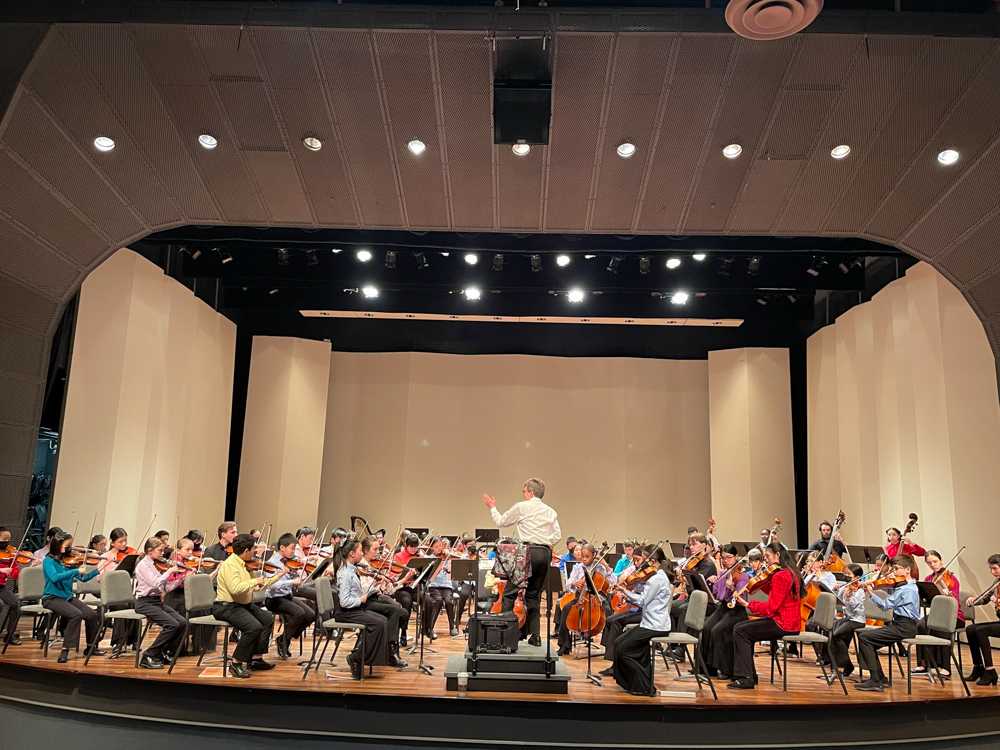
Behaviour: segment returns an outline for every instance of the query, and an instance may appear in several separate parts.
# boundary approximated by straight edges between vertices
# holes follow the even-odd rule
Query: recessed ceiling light
[[[570,256],[565,254],[561,254],[556,257],[556,263],[558,267],[565,267],[569,265],[571,261]]]
[[[204,148],[208,150],[212,150],[216,148],[218,144],[218,141],[216,137],[210,134],[205,133],[198,136],[198,143]]]
[[[447,252],[442,252],[439,254],[443,257],[449,257],[451,253]]]
[[[846,158],[851,152],[850,145],[842,144],[833,148],[830,153],[832,158],[839,160]]]
[[[582,289],[574,288],[569,290],[567,297],[570,303],[581,303],[584,299],[585,293]]]
[[[369,299],[373,299],[379,297],[379,292],[378,288],[373,285],[365,285],[361,290],[365,298]]]
[[[954,164],[959,160],[960,156],[959,152],[954,149],[945,149],[938,153],[937,160],[943,165],[949,166]]]
[[[687,303],[689,298],[689,293],[685,291],[680,291],[680,290],[673,293],[670,298],[671,303],[675,305],[683,305]]]
[[[666,264],[665,263],[667,269],[673,270],[681,266],[681,260],[676,257],[672,257],[667,259]]]
[[[356,252],[356,259],[362,262],[367,262],[371,260],[373,256],[371,251],[367,249],[361,249]]]
[[[526,143],[516,143],[512,145],[512,151],[515,156],[522,157],[527,156],[530,152],[530,145]]]
[[[464,297],[469,301],[476,301],[480,299],[482,294],[481,290],[477,287],[471,286],[467,287],[463,290]]]
[[[636,152],[637,148],[635,144],[628,142],[623,142],[617,146],[616,152],[621,159],[630,159]]]
[[[342,252],[342,248],[331,248],[331,253],[336,254],[338,254]]]
[[[693,260],[699,262],[703,262],[707,257],[707,253],[696,253],[692,255]]]
[[[729,159],[737,159],[742,153],[743,149],[741,145],[736,143],[727,145],[723,148],[722,152],[725,157]]]
[[[273,288],[269,290],[268,294],[272,296],[278,294],[279,289],[275,288]]]
[[[408,149],[414,156],[419,156],[425,152],[426,148],[426,144],[422,141],[418,139],[412,139],[407,144]]]
[[[303,144],[308,150],[313,151],[317,151],[321,150],[322,146],[322,142],[319,138],[312,136],[308,136],[303,139]]]
[[[595,254],[585,254],[583,259],[589,260],[593,259],[597,257]]]
[[[111,152],[115,147],[115,143],[112,138],[105,136],[97,136],[93,142],[94,146],[98,151],[105,152]]]
[[[478,262],[478,255],[475,253],[466,253],[464,256],[464,261],[469,265],[476,265]]]

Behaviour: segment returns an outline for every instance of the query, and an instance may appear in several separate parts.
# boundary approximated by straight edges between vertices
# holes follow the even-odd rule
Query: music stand
[[[451,578],[454,583],[471,583],[474,591],[471,601],[473,605],[473,614],[475,614],[475,605],[478,600],[478,583],[479,563],[479,559],[455,559],[451,561]]]
[[[685,557],[685,544],[678,542],[669,542],[671,553],[671,557],[676,558],[681,558]]]
[[[615,545],[615,553],[619,555],[624,554],[624,542],[616,542]]]
[[[732,543],[737,546],[742,556],[747,555],[751,549],[759,546],[759,541],[737,541]]]
[[[448,540],[450,546],[454,548],[456,541],[461,535],[449,535],[441,534],[441,538]]]
[[[872,565],[875,565],[877,560],[879,556],[885,555],[885,550],[880,546],[867,546],[866,548],[868,556],[870,557]]]
[[[592,673],[592,653],[593,635],[591,632],[591,625],[590,608],[587,606],[586,621],[583,626],[588,634],[586,638],[587,658],[587,669],[586,678],[599,688],[603,685],[601,677]],[[595,585],[590,571],[585,566],[584,573],[585,587],[588,592],[599,601],[601,600]],[[583,606],[575,603],[573,606]]]
[[[935,596],[941,595],[941,591],[932,581],[915,581],[918,591],[920,600],[920,604],[925,610],[930,607],[932,601]]]
[[[499,530],[495,528],[476,528],[474,531],[474,538],[478,540],[481,543],[495,543],[499,542],[500,536]]]
[[[437,557],[414,557],[407,562],[406,566],[419,572],[416,578],[411,585],[417,595],[417,620],[419,631],[418,642],[407,652],[411,655],[419,649],[418,669],[430,676],[434,667],[424,663],[425,644],[424,646],[425,630],[423,620],[424,602],[426,594],[426,587],[430,577],[429,571],[433,570],[440,561]],[[426,650],[432,653],[437,653],[434,649],[428,646]]]
[[[870,560],[868,552],[869,547],[862,545],[846,545],[849,556],[850,555],[852,562],[860,564],[873,565],[875,561],[873,557]]]
[[[624,555],[623,553],[610,553],[605,555],[604,562],[608,569],[613,570],[616,566],[618,562]]]
[[[409,532],[416,535],[422,539],[427,535],[429,531],[429,527],[407,527]]]
[[[135,568],[140,558],[138,554],[126,556],[117,566],[114,570],[119,571],[126,571],[130,576],[134,577],[135,572]]]

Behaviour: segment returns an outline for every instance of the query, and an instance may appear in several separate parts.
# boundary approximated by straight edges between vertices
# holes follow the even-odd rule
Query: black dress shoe
[[[108,651],[98,648],[88,650],[90,657],[98,657],[105,656]]]
[[[387,661],[389,666],[394,668],[401,669],[408,667],[408,662],[407,662],[395,654],[390,654]]]
[[[400,647],[404,648],[408,646],[407,635],[403,632],[400,636]]]
[[[265,671],[274,669],[275,665],[262,659],[256,658],[251,661],[250,669],[256,671]]]
[[[154,670],[158,670],[163,668],[163,662],[159,659],[145,655],[141,659],[139,664],[140,668]]]
[[[229,665],[228,671],[230,676],[242,679],[250,678],[251,675],[250,670],[244,663],[232,661]]]
[[[986,669],[980,678],[976,681],[976,685],[981,686],[994,686],[998,684],[998,672],[994,669]]]
[[[740,678],[730,682],[727,686],[728,688],[733,689],[750,690],[755,688],[755,681],[751,678]]]
[[[68,649],[63,649],[60,653],[56,663],[67,663],[68,659]]]
[[[598,674],[602,676],[610,677],[614,675],[614,669],[613,664],[612,666],[600,671]]]
[[[884,688],[884,685],[882,681],[878,679],[869,679],[855,685],[855,689],[868,692],[883,692]]]
[[[284,635],[276,639],[276,647],[279,658],[284,659],[291,658],[290,644],[288,640]]]
[[[350,668],[351,676],[353,680],[361,680],[362,678],[363,665],[362,660],[358,658],[353,653],[347,656],[347,662]]]
[[[542,644],[541,639],[539,635],[531,635],[528,639],[528,644],[535,647],[540,647]]]
[[[976,665],[973,669],[969,675],[965,677],[966,682],[972,682],[978,679],[983,676],[985,672],[984,667]]]
[[[432,630],[427,633],[427,638],[428,638],[433,641],[437,639],[437,633]]]

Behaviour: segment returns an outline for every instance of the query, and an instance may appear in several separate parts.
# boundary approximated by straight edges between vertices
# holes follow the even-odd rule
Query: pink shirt
[[[134,579],[136,588],[136,597],[141,598],[162,595],[166,583],[171,571],[160,573],[155,567],[153,559],[147,556],[142,558],[136,566]]]

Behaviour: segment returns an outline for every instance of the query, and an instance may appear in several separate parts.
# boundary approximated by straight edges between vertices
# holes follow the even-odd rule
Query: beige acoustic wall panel
[[[241,528],[261,527],[270,521],[278,534],[316,523],[324,449],[330,360],[328,343],[287,337],[258,336],[253,338],[237,505],[237,521]]]
[[[795,521],[794,480],[792,458],[790,388],[788,352],[784,349],[747,348],[709,352],[709,362],[712,510],[717,522],[719,538],[754,539],[761,528],[770,526],[774,517],[780,518],[784,526],[783,538],[794,538]]]
[[[845,532],[848,543],[883,545],[885,527],[902,525],[911,511],[920,515],[920,525],[913,539],[949,558],[964,544],[967,548],[956,565],[964,589],[971,591],[987,584],[986,557],[997,550],[989,522],[1000,477],[1000,409],[995,396],[996,368],[983,328],[960,293],[931,267],[918,263],[903,277],[886,286],[871,301],[857,307],[808,339],[808,379],[810,523],[833,514],[840,505],[849,511],[849,524]]]
[[[548,499],[558,509],[564,533],[616,542],[628,536],[680,540],[689,524],[703,525],[709,514],[709,483],[707,367],[705,362],[595,358],[564,358],[508,355],[470,356],[415,353],[359,354],[334,352],[331,359],[327,436],[320,510],[321,524],[344,524],[353,512],[393,532],[397,526],[429,526],[448,534],[492,525],[479,497],[486,491],[495,494],[504,509],[518,500],[522,480],[535,475],[547,481]]]
[[[188,289],[164,275],[161,269],[130,250],[120,250],[91,274],[82,286],[51,522],[85,535],[92,526],[106,534],[115,525],[127,529],[133,546],[140,546],[142,532],[152,525],[174,531],[214,525],[224,512],[236,326],[193,296]]]

